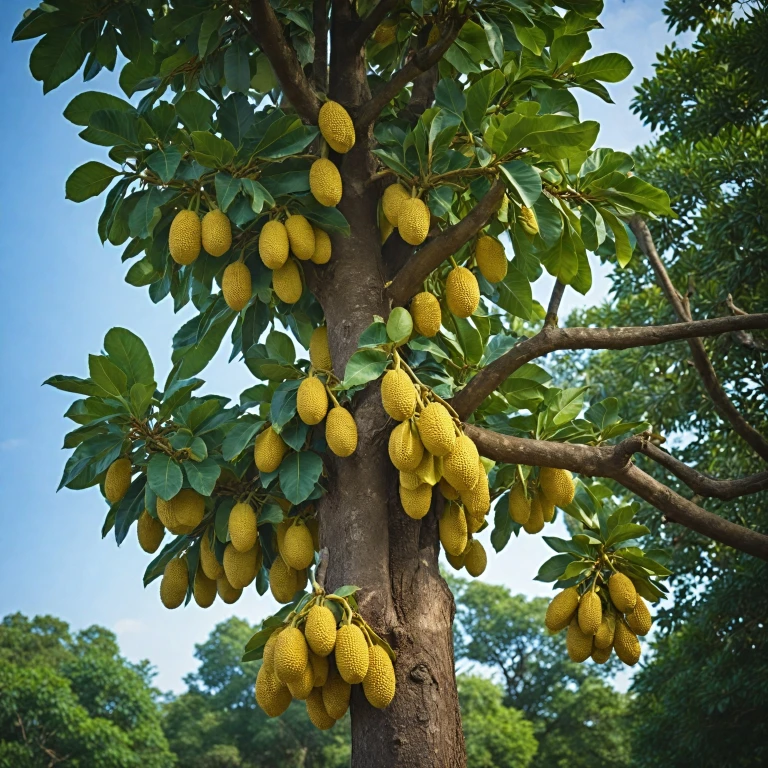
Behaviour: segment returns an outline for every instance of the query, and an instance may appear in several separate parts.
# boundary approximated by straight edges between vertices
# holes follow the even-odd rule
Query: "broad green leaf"
[[[206,131],[193,131],[191,135],[195,145],[194,158],[203,165],[210,168],[223,168],[233,161],[236,153],[235,147],[228,141]]]
[[[605,222],[612,231],[614,238],[617,261],[622,268],[626,267],[631,260],[633,250],[624,224],[612,213],[602,208],[597,208]]]
[[[72,26],[61,26],[51,30],[37,43],[30,56],[30,71],[35,79],[43,82],[43,92],[47,93],[57,87],[76,73],[84,62],[86,53],[81,42],[83,26],[79,24]]]
[[[92,113],[88,125],[80,135],[86,140],[92,143],[109,147],[123,145],[134,147],[139,146],[138,131],[138,119],[135,114],[115,109],[102,109]]]
[[[191,461],[186,461],[182,464],[184,472],[191,487],[203,496],[210,496],[213,492],[215,486],[221,472],[221,468],[213,458],[209,457],[199,462]]]
[[[508,494],[506,494],[496,503],[494,519],[494,527],[490,539],[492,545],[496,552],[500,552],[507,544],[513,532],[518,533],[521,526],[513,522],[510,517],[508,511]]]
[[[545,582],[553,582],[559,580],[564,574],[569,565],[573,563],[575,559],[575,555],[568,553],[564,553],[553,556],[542,564],[534,580]]]
[[[470,86],[466,93],[466,108],[463,114],[467,126],[472,130],[478,130],[489,107],[493,102],[493,98],[505,84],[505,78],[499,70],[492,70]]]
[[[612,83],[620,82],[629,76],[633,68],[631,63],[624,55],[617,53],[607,53],[577,64],[573,68],[574,77],[578,81],[597,80]]]
[[[182,552],[184,548],[188,545],[189,539],[183,535],[179,535],[162,549],[159,555],[151,562],[145,571],[143,581],[145,587],[162,575],[168,562]]]
[[[248,48],[245,43],[237,40],[226,49],[224,57],[224,74],[226,83],[231,91],[246,94],[250,91],[250,76],[249,53]]]
[[[381,346],[388,343],[387,325],[383,322],[377,321],[367,327],[361,335],[358,341],[358,348],[375,347]]]
[[[380,377],[388,365],[390,357],[382,351],[375,349],[364,349],[356,352],[351,356],[347,364],[342,388],[347,389],[365,384]]]
[[[524,274],[513,264],[509,264],[505,279],[494,286],[498,294],[497,304],[511,314],[526,320],[531,319],[532,303],[532,291],[530,283]]]
[[[146,477],[142,472],[132,483],[122,500],[118,503],[114,519],[115,536],[118,546],[124,541],[132,525],[139,517],[145,508],[145,488],[147,481]]]
[[[541,178],[538,172],[530,165],[520,160],[514,160],[507,163],[501,164],[500,168],[505,177],[508,187],[516,192],[523,204],[531,209],[541,194],[542,188]]]
[[[174,497],[181,490],[183,482],[182,470],[177,462],[165,453],[154,453],[149,461],[147,468],[147,480],[152,491],[160,498],[167,501]]]
[[[104,347],[111,361],[115,363],[127,376],[129,387],[135,383],[150,384],[154,385],[154,370],[150,355],[143,341],[135,334],[124,328],[116,327],[107,332],[104,341]]]
[[[137,110],[127,101],[112,94],[95,91],[86,91],[75,96],[70,102],[63,113],[65,118],[76,125],[86,127],[89,123],[90,119],[94,112],[102,110],[116,110],[134,114]]]
[[[223,172],[218,172],[215,178],[216,199],[220,210],[225,213],[240,190],[240,180],[231,176],[230,174]]]
[[[211,128],[215,105],[208,99],[198,92],[185,90],[175,104],[177,114],[189,132],[207,131]]]
[[[389,338],[393,343],[400,344],[407,340],[413,330],[413,321],[409,312],[404,307],[395,307],[390,314],[386,324],[386,331]]]
[[[297,392],[301,382],[297,380],[290,380],[280,384],[273,395],[270,410],[270,420],[274,428],[278,431],[293,418],[296,413]]]
[[[439,82],[435,90],[435,101],[437,105],[458,115],[462,115],[466,108],[467,104],[466,98],[459,84],[456,80],[448,78],[443,78]]]
[[[92,381],[101,391],[104,395],[114,397],[119,397],[127,394],[128,388],[128,379],[125,373],[113,362],[108,357],[104,356],[89,355],[89,374]]]
[[[176,146],[166,146],[158,149],[147,157],[146,162],[150,169],[154,171],[160,178],[164,182],[169,182],[174,176],[178,168],[182,158],[182,153]]]
[[[308,498],[313,491],[323,469],[323,462],[319,455],[311,451],[293,452],[283,459],[279,469],[280,487],[286,498],[293,504],[299,504]]]

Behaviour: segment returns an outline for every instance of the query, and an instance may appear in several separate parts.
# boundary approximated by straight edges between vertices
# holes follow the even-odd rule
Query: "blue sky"
[[[103,198],[76,205],[64,199],[64,181],[77,165],[98,157],[98,149],[78,139],[76,128],[61,117],[65,105],[84,86],[75,78],[45,97],[27,69],[31,42],[10,45],[11,32],[31,0],[4,0],[0,9],[0,99],[6,115],[4,172],[0,178],[0,278],[6,290],[0,310],[0,353],[4,374],[0,383],[0,517],[5,545],[0,564],[0,616],[16,611],[54,614],[80,629],[96,622],[116,631],[124,654],[135,661],[147,657],[158,669],[157,685],[163,689],[182,690],[181,676],[195,668],[194,644],[203,641],[214,624],[234,613],[255,623],[277,607],[250,588],[233,608],[218,602],[206,612],[194,606],[169,612],[160,605],[156,583],[145,591],[140,580],[148,559],[132,536],[117,550],[112,538],[102,541],[99,533],[107,508],[98,491],[55,493],[66,456],[59,448],[70,423],[62,418],[72,396],[39,385],[53,373],[87,375],[87,353],[98,351],[109,327],[126,326],[147,341],[161,382],[168,371],[172,334],[189,315],[174,316],[169,301],[153,306],[144,290],[126,285],[118,249],[101,246],[95,229]],[[592,96],[581,97],[582,117],[596,119],[603,125],[598,144],[628,151],[650,136],[629,109],[634,85],[651,72],[655,54],[670,39],[657,0],[607,0],[602,32],[593,33],[593,54],[616,50],[626,54],[636,67],[628,81],[610,88],[616,106],[606,105]],[[525,536],[491,559],[484,579],[530,595],[548,594],[548,587],[531,580],[550,552],[538,537]],[[243,364],[227,365],[225,348],[204,372],[208,391],[235,397],[254,380]],[[601,301],[609,285],[604,273],[600,273],[586,298],[566,292],[565,308]],[[534,286],[536,297],[546,303],[552,280],[545,277]],[[111,85],[102,75],[87,87],[110,91]]]

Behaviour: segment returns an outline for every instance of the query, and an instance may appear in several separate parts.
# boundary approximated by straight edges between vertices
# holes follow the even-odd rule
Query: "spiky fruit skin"
[[[547,497],[542,494],[539,498],[542,508],[542,515],[545,523],[550,523],[553,521],[555,514],[555,505],[551,503]]]
[[[460,496],[459,492],[443,477],[439,482],[439,488],[441,492],[445,499],[450,500],[458,500]]]
[[[475,578],[481,576],[487,566],[487,554],[481,542],[474,538],[470,543],[467,551],[464,557],[464,565],[468,573]]]
[[[545,622],[546,627],[552,632],[558,632],[565,628],[569,625],[577,610],[579,603],[579,594],[576,587],[569,587],[556,595],[550,603],[546,611]]]
[[[446,300],[449,310],[456,316],[460,318],[469,318],[478,307],[480,298],[479,286],[473,273],[464,267],[455,267],[448,275],[446,282]]]
[[[314,231],[308,220],[303,215],[292,215],[286,220],[285,225],[288,235],[290,248],[296,257],[303,261],[309,261],[314,253],[315,247]]]
[[[394,227],[398,227],[398,215],[401,207],[404,202],[411,199],[411,193],[398,183],[395,183],[388,186],[384,191],[382,198],[382,210],[387,221]]]
[[[240,553],[230,542],[225,549],[223,557],[224,572],[228,582],[236,589],[242,589],[248,586],[255,578],[258,571],[261,567],[262,561],[261,548],[258,544],[248,551]]]
[[[358,442],[358,432],[356,423],[350,412],[341,406],[335,406],[328,413],[326,421],[326,441],[331,451],[337,456],[345,458],[350,456],[355,452]]]
[[[182,489],[177,495],[167,501],[157,497],[157,510],[158,518],[171,533],[177,534],[190,533],[202,521],[205,510],[205,499],[193,489]]]
[[[508,501],[508,509],[509,515],[512,520],[520,525],[524,525],[527,523],[531,513],[531,497],[526,498],[523,484],[518,481],[513,487],[510,493]]]
[[[272,632],[265,645],[263,653],[263,666],[273,672],[274,672],[274,647],[278,637],[283,628],[279,628]]]
[[[337,669],[330,668],[328,678],[322,689],[322,697],[325,708],[328,714],[333,718],[337,720],[344,716],[349,706],[351,690],[351,685],[342,678]]]
[[[422,483],[412,490],[407,489],[401,484],[399,487],[399,493],[401,504],[407,515],[413,519],[422,519],[429,511],[431,503],[432,493],[432,487],[426,483]]]
[[[257,469],[263,473],[271,473],[278,469],[284,457],[288,450],[288,447],[280,435],[278,435],[270,425],[256,437],[254,449],[254,458]]]
[[[314,726],[320,730],[329,730],[336,722],[328,713],[325,708],[321,689],[313,689],[310,693],[306,700],[307,713],[310,721]]]
[[[364,680],[368,670],[369,659],[367,643],[361,629],[354,624],[340,626],[336,634],[335,655],[336,665],[342,678],[351,685],[360,683]]]
[[[257,703],[267,716],[272,718],[280,716],[286,711],[292,700],[292,696],[287,686],[278,680],[273,671],[262,664],[257,675],[255,694]]]
[[[652,624],[652,618],[648,608],[644,600],[638,594],[633,611],[626,614],[626,621],[630,628],[636,635],[643,636],[647,635],[651,628]]]
[[[293,698],[299,700],[306,700],[313,688],[314,674],[310,663],[308,663],[301,676],[296,682],[288,682],[287,684]]]
[[[210,210],[203,218],[201,225],[201,233],[202,245],[205,251],[210,255],[214,257],[220,257],[229,251],[232,241],[232,234],[230,221],[226,215],[219,210]]]
[[[328,408],[328,398],[323,382],[318,378],[311,376],[301,382],[297,394],[297,409],[299,416],[304,423],[313,426],[318,424],[325,418]]]
[[[369,660],[368,671],[363,681],[363,688],[364,694],[369,703],[376,708],[383,709],[389,705],[394,697],[396,685],[395,672],[391,661],[385,650],[380,645],[375,645],[368,648]]]
[[[201,567],[208,578],[216,580],[224,575],[223,567],[216,558],[210,543],[208,535],[210,528],[204,532],[201,538],[200,553],[200,563]]]
[[[475,256],[479,270],[485,279],[490,283],[497,283],[502,281],[507,275],[508,265],[504,248],[500,241],[493,237],[482,235],[478,237],[476,247]]]
[[[592,636],[595,635],[602,621],[602,607],[600,599],[596,592],[590,590],[584,593],[581,597],[578,610],[578,619],[579,627],[584,634]]]
[[[439,302],[435,296],[428,292],[424,291],[417,294],[413,297],[410,307],[410,311],[413,320],[414,328],[418,334],[430,338],[435,336],[441,328],[441,314]]]
[[[525,206],[522,206],[520,214],[520,220],[522,228],[527,234],[532,236],[538,234],[539,228],[535,213],[529,208]]]
[[[468,533],[470,535],[478,532],[482,526],[484,520],[484,516],[477,517],[473,515],[465,507],[465,516],[467,521]]]
[[[258,537],[257,528],[257,517],[255,512],[249,503],[243,502],[239,502],[234,505],[230,513],[228,524],[228,530],[230,539],[233,546],[238,552],[246,552],[252,549],[256,543]]]
[[[201,608],[207,608],[211,606],[215,600],[217,593],[217,586],[216,581],[208,578],[199,567],[195,575],[193,586],[193,595],[196,602]]]
[[[325,606],[314,605],[308,613],[304,630],[306,639],[313,653],[321,657],[326,657],[333,652],[336,641],[336,619],[331,610]]]
[[[297,519],[286,531],[283,545],[280,554],[287,565],[296,570],[301,570],[308,567],[314,560],[314,550],[311,533],[302,520]]]
[[[414,472],[422,460],[424,449],[420,439],[409,421],[404,421],[396,426],[391,432],[388,445],[389,457],[396,469],[406,472]]]
[[[278,679],[287,684],[299,682],[309,662],[309,650],[303,633],[296,627],[286,627],[279,635],[276,642],[274,652],[274,669]]]
[[[276,535],[277,541],[278,551],[281,551],[284,545],[285,534],[292,523],[292,520],[288,519],[280,522],[276,527]]]
[[[431,486],[437,485],[442,475],[442,462],[440,458],[434,456],[425,450],[423,454],[422,459],[414,473],[420,484],[425,483]]]
[[[188,210],[181,210],[174,218],[169,229],[169,248],[172,259],[180,265],[190,265],[198,258],[202,245],[202,230],[200,218],[195,212]]]
[[[439,522],[439,536],[441,544],[447,553],[456,557],[461,555],[467,546],[468,540],[468,532],[466,518],[463,510],[457,503],[450,503],[445,508]]]
[[[281,556],[277,556],[274,560],[269,572],[270,590],[275,600],[282,604],[286,604],[290,602],[295,594],[298,590],[298,576],[296,570],[287,565]]]
[[[342,180],[337,167],[331,160],[320,158],[310,166],[309,176],[310,192],[321,205],[328,207],[336,207],[342,198]]]
[[[612,653],[613,649],[612,645],[609,645],[605,648],[599,648],[595,645],[592,652],[591,657],[594,662],[598,664],[603,664],[608,661]]]
[[[315,238],[315,249],[311,258],[312,263],[319,265],[327,264],[330,261],[332,253],[332,245],[329,234],[322,229],[313,226],[313,230]]]
[[[349,151],[355,145],[355,132],[353,123],[348,113],[343,106],[336,102],[328,100],[324,103],[320,109],[318,117],[318,126],[323,137],[332,149],[337,152],[343,154]]]
[[[313,687],[317,688],[321,688],[327,681],[329,669],[329,662],[328,657],[319,656],[310,650],[310,665],[312,669],[313,679]]]
[[[150,554],[156,552],[165,534],[165,529],[161,522],[149,515],[146,509],[141,514],[137,523],[137,535],[139,544],[144,551]]]
[[[542,491],[549,501],[554,505],[562,508],[570,504],[573,500],[575,493],[575,488],[571,473],[567,470],[546,467],[542,467],[539,476],[539,484]]]
[[[388,370],[382,379],[381,390],[382,404],[387,414],[396,421],[402,422],[414,416],[416,401],[416,390],[410,378],[402,368]]]
[[[309,351],[310,361],[315,370],[332,371],[332,361],[328,341],[328,331],[327,326],[321,326],[314,329],[310,338]]]
[[[622,620],[618,620],[616,624],[613,647],[618,657],[625,665],[634,666],[639,660],[641,653],[640,643],[636,635]]]
[[[222,293],[229,308],[238,312],[246,307],[252,297],[252,280],[250,270],[244,263],[237,261],[227,266],[222,277]]]
[[[301,278],[297,264],[293,260],[289,260],[280,268],[273,271],[272,279],[273,281],[273,290],[280,300],[286,303],[291,304],[298,302],[301,297],[303,290]]]
[[[568,626],[566,641],[566,649],[571,660],[578,663],[585,661],[591,655],[593,648],[593,636],[584,634],[579,627],[577,619],[573,618]]]
[[[453,420],[445,406],[438,402],[431,402],[420,413],[418,424],[419,434],[423,445],[432,455],[442,457],[450,453],[456,442],[456,437]]]
[[[462,433],[457,438],[454,446],[450,453],[443,459],[443,475],[447,482],[460,493],[468,491],[475,487],[478,481],[479,463],[479,454],[473,441]]]
[[[284,224],[276,220],[272,220],[265,224],[260,233],[258,243],[259,254],[262,261],[267,268],[274,270],[281,268],[287,261],[289,254],[289,244],[288,233]]]
[[[544,527],[544,520],[542,503],[539,494],[534,494],[531,499],[531,510],[529,518],[523,526],[524,530],[530,534],[535,534],[540,532]]]
[[[490,510],[490,491],[488,483],[488,479],[481,461],[478,468],[478,480],[474,488],[461,494],[461,498],[467,512],[474,517],[482,519]]]
[[[229,583],[224,575],[223,575],[216,580],[216,582],[218,595],[225,604],[233,604],[242,596],[242,589],[236,589]]]
[[[132,463],[130,459],[122,457],[115,460],[109,467],[105,476],[104,485],[104,493],[106,498],[110,504],[114,504],[122,500],[130,487],[132,470]]]
[[[604,614],[595,636],[594,642],[596,649],[603,650],[612,646],[615,629],[615,619],[609,614]]]
[[[169,609],[174,609],[179,607],[184,602],[187,592],[189,584],[189,574],[186,559],[176,557],[169,561],[164,570],[160,586],[160,594],[161,600],[164,606]]]
[[[616,608],[622,613],[628,613],[634,610],[637,600],[637,593],[633,583],[627,576],[621,573],[613,573],[609,579],[608,586],[611,600]]]
[[[406,472],[399,472],[399,485],[407,490],[412,491],[416,490],[422,483],[417,474]]]
[[[400,204],[397,214],[398,228],[400,235],[405,242],[414,246],[419,245],[424,242],[428,234],[430,225],[430,211],[424,202],[418,198],[410,198],[405,200]]]

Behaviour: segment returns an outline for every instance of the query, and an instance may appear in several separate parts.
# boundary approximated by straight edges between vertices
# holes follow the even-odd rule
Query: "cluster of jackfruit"
[[[438,483],[446,502],[439,523],[440,540],[452,565],[457,568],[466,567],[471,576],[479,576],[486,568],[486,554],[480,542],[471,537],[483,527],[490,505],[490,493],[486,469],[473,442],[462,431],[460,422],[449,411],[426,387],[414,383],[396,356],[395,366],[384,375],[381,387],[382,404],[388,415],[399,423],[389,437],[389,456],[395,468],[399,470],[399,495],[404,511],[413,519],[422,519],[430,511],[433,489]]]
[[[645,636],[651,629],[652,619],[648,606],[637,592],[634,584],[629,577],[615,570],[606,581],[601,572],[594,578],[591,585],[585,584],[581,592],[577,585],[561,591],[551,602],[546,613],[545,624],[550,631],[555,632],[567,629],[566,644],[568,655],[574,662],[582,662],[591,657],[597,663],[602,664],[607,662],[613,650],[624,665],[633,666],[639,661],[642,652],[638,636]]]
[[[293,699],[305,701],[310,721],[320,730],[328,730],[345,714],[349,706],[352,685],[362,684],[364,695],[373,707],[386,708],[394,698],[396,685],[394,668],[388,652],[375,638],[362,618],[341,598],[320,593],[314,596],[302,610],[273,631],[266,642],[263,652],[263,662],[256,679],[255,692],[257,703],[269,717],[276,717],[284,713]],[[333,600],[344,603],[343,618],[340,623],[328,604]]]
[[[232,243],[232,234],[230,222],[226,214],[217,209],[212,209],[206,213],[202,220],[196,212],[191,210],[183,210],[176,214],[171,224],[169,235],[169,248],[171,256],[175,262],[181,265],[188,265],[196,261],[202,249],[212,256],[219,257],[228,252]]]
[[[274,546],[277,554],[269,570],[270,591],[277,602],[284,604],[290,603],[296,593],[304,589],[308,581],[307,570],[314,561],[315,552],[319,552],[319,533],[317,519],[313,517],[305,517],[294,516],[285,519],[275,527]]]
[[[508,502],[509,517],[529,534],[539,533],[545,524],[554,521],[555,507],[564,508],[572,502],[575,494],[575,487],[571,473],[567,470],[545,467],[539,469],[537,482],[530,489],[526,483],[518,482],[511,489]]]

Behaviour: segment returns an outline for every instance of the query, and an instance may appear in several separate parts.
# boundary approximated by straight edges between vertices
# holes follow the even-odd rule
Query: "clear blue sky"
[[[163,689],[182,690],[181,677],[195,667],[194,644],[203,641],[215,623],[234,613],[255,623],[276,608],[270,597],[260,598],[251,587],[233,609],[218,602],[206,612],[194,606],[169,612],[160,605],[156,583],[144,591],[141,578],[148,558],[138,547],[133,533],[119,550],[111,537],[102,542],[99,534],[107,508],[98,491],[55,493],[66,456],[60,449],[63,435],[71,423],[61,418],[72,396],[39,385],[53,373],[87,375],[87,353],[98,351],[109,327],[126,326],[146,340],[162,381],[168,369],[172,335],[189,314],[174,317],[169,301],[152,306],[146,291],[125,284],[119,249],[101,246],[95,229],[103,198],[77,205],[64,199],[64,183],[72,168],[98,156],[99,149],[78,139],[76,128],[61,117],[65,105],[84,86],[77,78],[46,96],[27,70],[31,41],[10,45],[11,32],[31,0],[3,0],[0,9],[0,100],[5,112],[4,171],[0,180],[0,273],[5,297],[0,309],[0,357],[4,365],[0,385],[0,515],[4,544],[0,567],[0,616],[19,610],[27,614],[52,613],[79,629],[97,622],[116,631],[124,654],[135,661],[146,657],[159,668],[157,683]],[[580,99],[583,117],[598,119],[603,126],[598,144],[628,151],[648,139],[648,133],[628,110],[635,83],[650,73],[655,54],[670,38],[661,16],[659,0],[607,0],[602,32],[593,33],[593,54],[616,50],[629,56],[636,68],[627,82],[609,88],[617,105],[610,106],[589,95]],[[547,587],[531,580],[550,552],[538,537],[525,537],[512,543],[499,557],[492,556],[484,579],[530,595],[548,593]],[[208,382],[207,390],[234,397],[254,380],[242,364],[228,364],[226,348],[202,375]],[[566,293],[566,308],[600,301],[609,285],[604,275],[585,299]],[[534,288],[538,299],[546,302],[552,280],[544,277]],[[87,87],[109,91],[113,84],[102,75]]]

